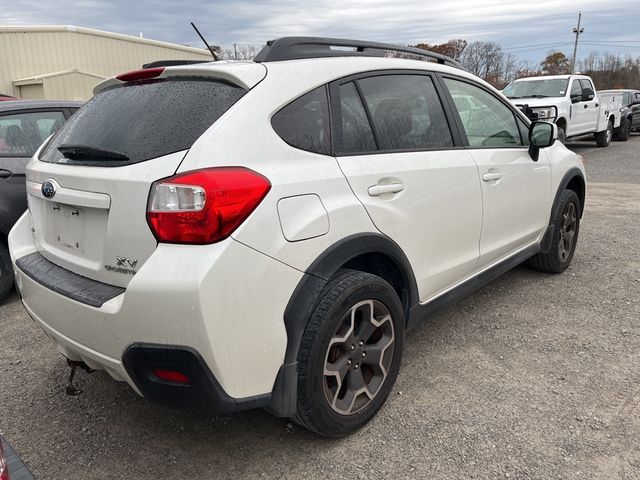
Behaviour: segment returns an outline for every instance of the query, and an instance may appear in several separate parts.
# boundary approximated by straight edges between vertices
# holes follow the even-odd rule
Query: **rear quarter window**
[[[42,153],[40,159],[46,162],[101,166],[116,166],[138,163],[190,148],[197,139],[246,93],[246,89],[217,80],[178,77],[170,79],[128,84],[100,92],[79,109],[50,142]],[[119,152],[129,160],[113,160],[94,153],[84,158],[66,159],[58,148],[67,145],[77,145],[99,150]]]
[[[311,152],[327,155],[331,155],[331,148],[328,100],[326,86],[323,85],[300,97],[283,108],[274,115],[271,121],[274,131],[288,144],[296,148]]]

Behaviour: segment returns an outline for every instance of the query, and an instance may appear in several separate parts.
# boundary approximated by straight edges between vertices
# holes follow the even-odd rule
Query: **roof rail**
[[[358,56],[373,57],[383,57],[387,51],[399,52],[427,58],[432,61],[464,70],[461,64],[450,58],[434,52],[416,48],[384,43],[332,38],[316,37],[285,37],[269,41],[253,60],[258,63],[288,60],[330,57],[354,57]]]
[[[188,65],[205,63],[209,63],[213,60],[159,60],[148,63],[142,65],[142,69],[146,69],[158,67],[164,67],[173,66]]]

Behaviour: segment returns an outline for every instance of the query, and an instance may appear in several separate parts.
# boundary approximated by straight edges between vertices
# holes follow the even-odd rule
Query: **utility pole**
[[[233,44],[234,48],[234,59],[236,60],[238,59],[237,50],[237,44],[235,43]]]
[[[579,36],[581,34],[584,32],[584,28],[581,28],[581,12],[579,12],[578,18],[578,22],[577,27],[573,27],[573,33],[575,33],[576,39],[575,37],[575,42],[572,60],[571,73],[575,73],[576,58]]]

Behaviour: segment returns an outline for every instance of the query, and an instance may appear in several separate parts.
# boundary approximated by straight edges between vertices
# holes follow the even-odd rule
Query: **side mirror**
[[[552,146],[558,138],[558,129],[556,124],[547,122],[533,122],[529,129],[529,142],[530,144],[529,153],[533,161],[538,161],[539,153],[540,149]]]
[[[589,88],[584,88],[583,91],[581,101],[592,101],[595,96],[594,92],[593,90]]]
[[[571,103],[577,103],[581,101],[582,101],[582,95],[573,95],[569,98],[571,99]]]

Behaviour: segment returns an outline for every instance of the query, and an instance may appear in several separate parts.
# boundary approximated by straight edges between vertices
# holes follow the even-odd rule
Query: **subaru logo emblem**
[[[48,180],[43,183],[41,187],[41,191],[44,197],[48,199],[50,199],[54,197],[56,193],[56,187],[55,182],[51,180]]]

